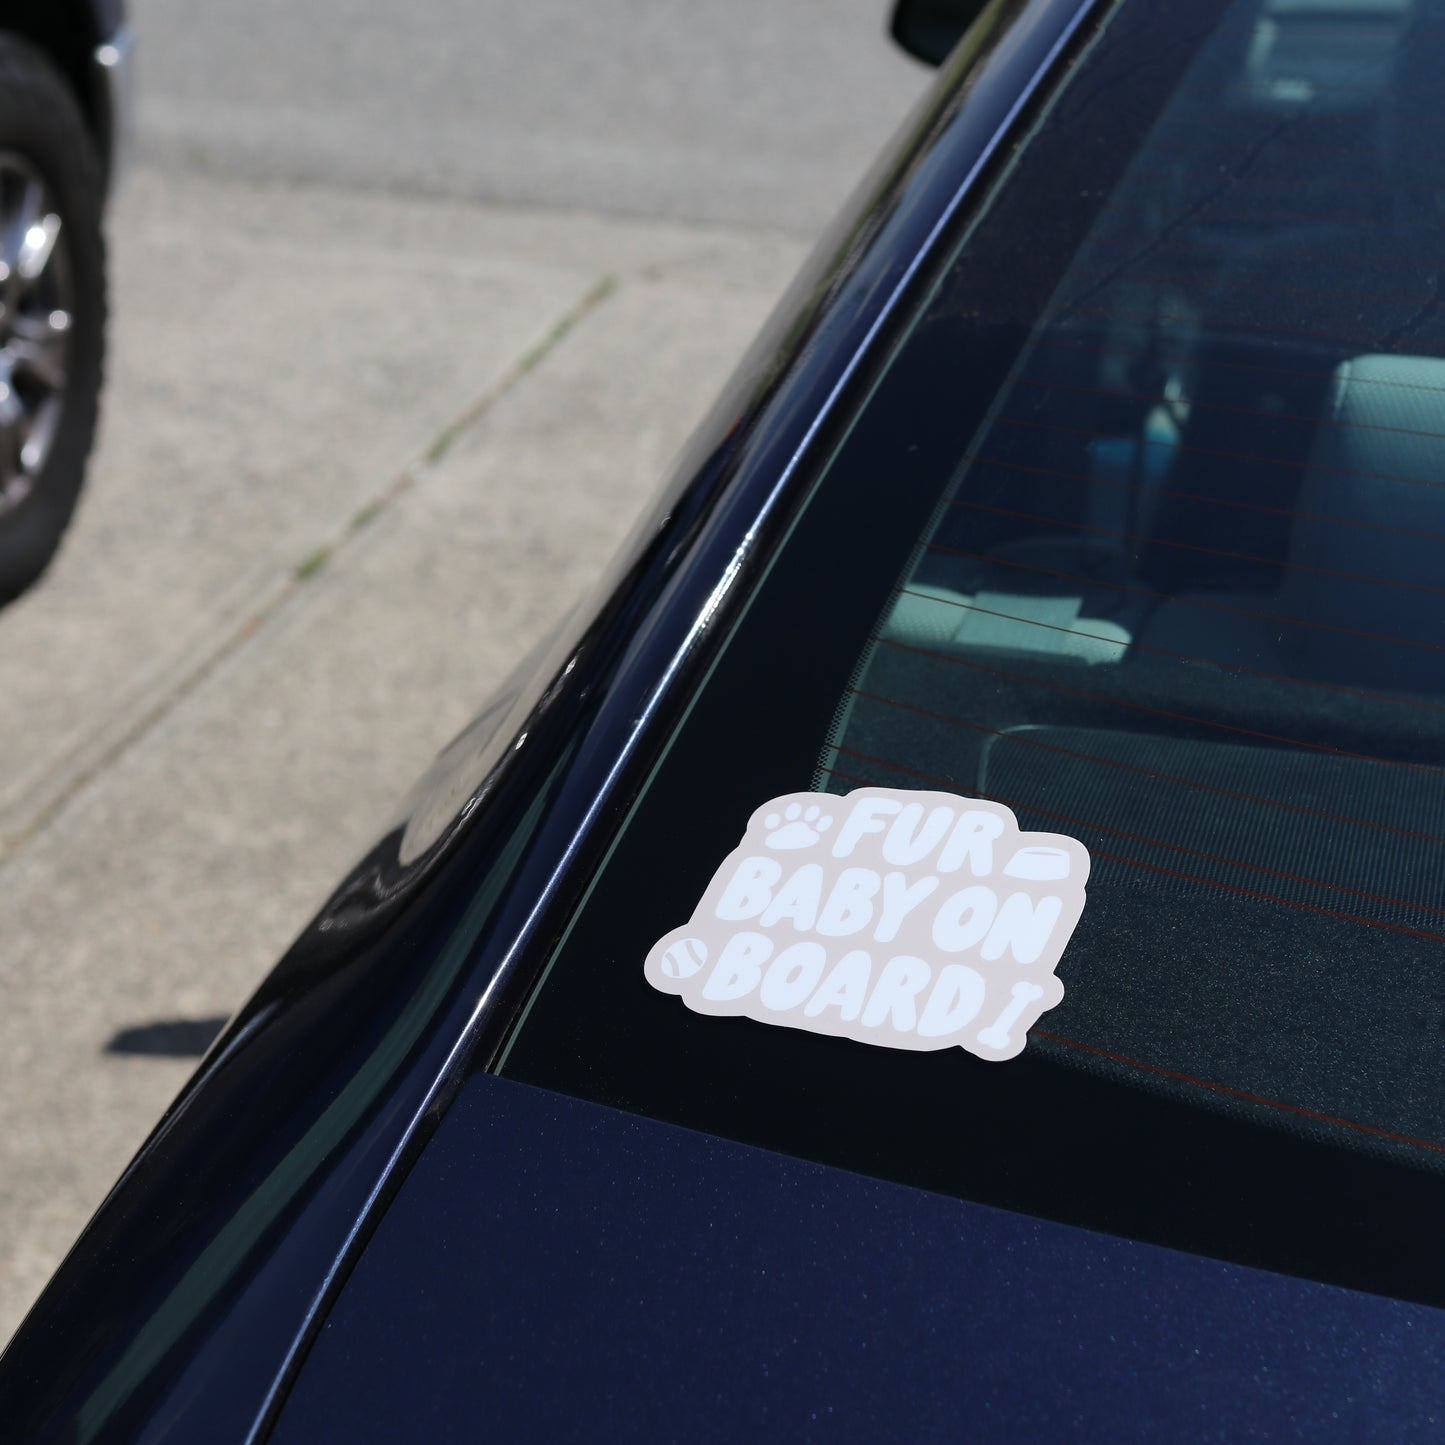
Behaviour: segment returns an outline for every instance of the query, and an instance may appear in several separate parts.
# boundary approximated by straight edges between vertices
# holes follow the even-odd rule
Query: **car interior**
[[[1013,806],[1023,827],[1072,832],[1093,855],[1089,907],[1063,964],[1066,1001],[1035,1030],[1038,1044],[1081,1067],[1435,1170],[1445,1163],[1445,1113],[1436,1088],[1445,1036],[1437,953],[1445,932],[1445,396],[1445,194],[1438,106],[1445,8],[1407,0],[1252,0],[1233,6],[1136,152],[956,471],[870,646],[821,763],[821,786],[946,786]]]

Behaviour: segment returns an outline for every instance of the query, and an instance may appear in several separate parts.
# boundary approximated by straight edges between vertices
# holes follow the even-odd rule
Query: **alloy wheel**
[[[14,152],[0,151],[0,514],[15,507],[33,492],[59,431],[69,373],[71,332],[74,318],[74,287],[62,217],[50,187],[29,159]]]

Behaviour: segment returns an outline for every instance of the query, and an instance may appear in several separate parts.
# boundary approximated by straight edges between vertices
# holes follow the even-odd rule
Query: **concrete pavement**
[[[343,185],[398,194],[442,196],[607,214],[815,231],[824,225],[925,82],[927,71],[891,45],[884,32],[892,0],[586,0],[307,0],[130,0],[141,39],[141,153],[167,169]]]
[[[0,1341],[4,1339],[193,1064],[192,1052],[241,1001],[391,814],[402,792],[530,643],[589,585],[825,222],[928,79],[883,38],[888,0],[751,0],[681,7],[668,0],[418,0],[406,6],[372,0],[128,0],[139,38],[137,159],[111,214],[113,326],[102,430],[77,522],[48,578],[0,617]]]
[[[43,585],[0,616],[0,713],[8,761],[0,787],[0,1337],[7,1335],[195,1060],[109,1051],[117,1036],[168,1019],[211,1020],[235,1009],[388,817],[413,776],[474,712],[492,683],[591,582],[802,257],[797,237],[161,174],[132,174],[113,219],[116,326],[105,416],[88,495],[60,559]]]

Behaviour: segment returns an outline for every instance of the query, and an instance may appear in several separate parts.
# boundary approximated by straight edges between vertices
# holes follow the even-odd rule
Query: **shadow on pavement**
[[[195,1019],[160,1020],[119,1030],[104,1046],[104,1052],[113,1054],[176,1057],[201,1057],[228,1021],[225,1015]]]

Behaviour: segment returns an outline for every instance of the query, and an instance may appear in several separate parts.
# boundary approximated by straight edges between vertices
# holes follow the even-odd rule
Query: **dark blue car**
[[[780,306],[594,601],[455,743],[216,1045],[88,1227],[0,1362],[0,1435],[7,1440],[933,1439],[995,1441],[1440,1440],[1445,1428],[1445,374],[1445,0],[993,0],[952,51],[934,88]]]

